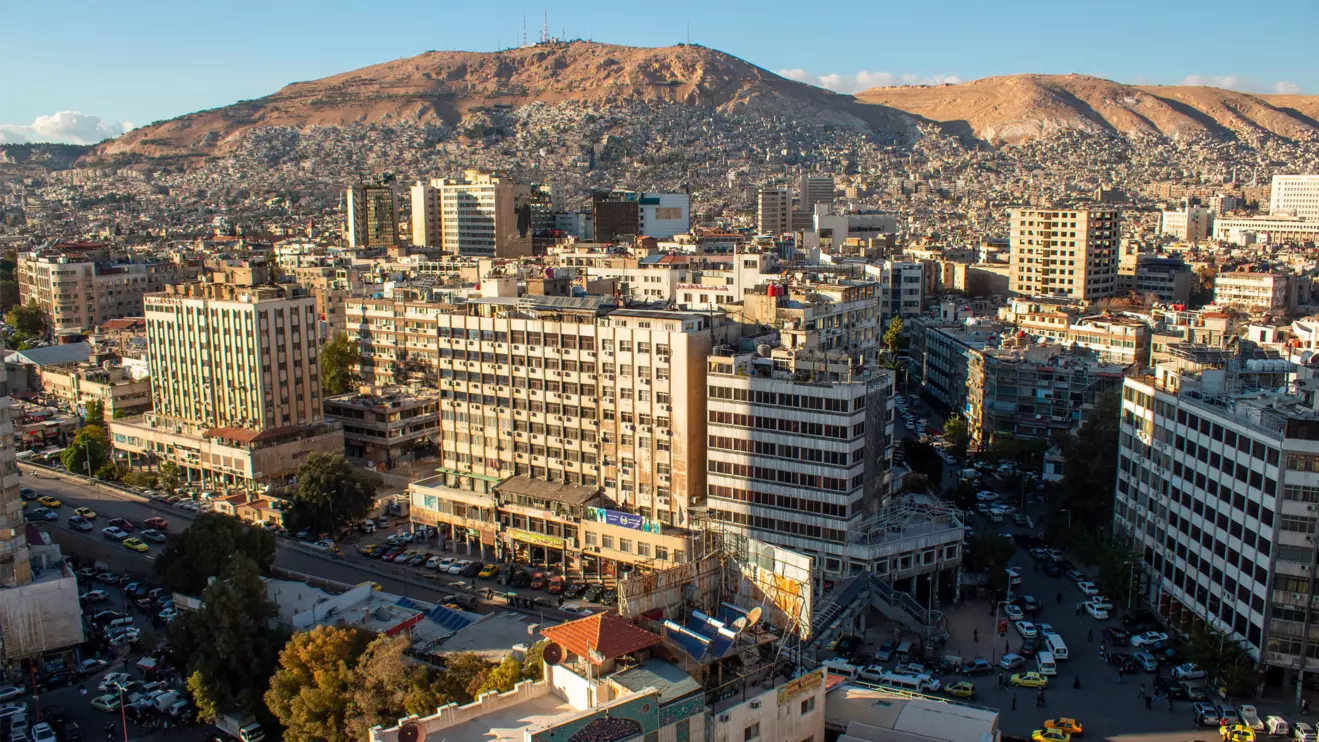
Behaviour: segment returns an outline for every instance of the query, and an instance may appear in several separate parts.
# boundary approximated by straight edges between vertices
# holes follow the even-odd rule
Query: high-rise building
[[[1161,232],[1172,236],[1178,239],[1193,242],[1205,241],[1212,234],[1214,217],[1213,212],[1209,209],[1188,204],[1183,209],[1162,212],[1161,225]]]
[[[61,242],[19,255],[17,270],[20,303],[35,302],[49,316],[53,333],[58,336],[85,334],[111,319],[141,315],[143,310],[142,297],[146,294],[162,290],[166,285],[190,279],[197,274],[198,266],[126,254],[116,254],[107,243]]]
[[[1116,209],[1089,208],[1085,209],[1011,209],[1010,214],[1010,291],[1021,295],[1065,297],[1090,301],[1113,296],[1116,290],[1119,259],[1120,217]]]
[[[690,195],[683,193],[645,193],[616,190],[607,192],[597,191],[592,194],[595,236],[598,241],[609,242],[626,235],[645,236],[661,239],[667,239],[675,235],[685,233],[690,229]]]
[[[1270,208],[1270,216],[1292,216],[1308,219],[1319,219],[1319,175],[1273,175]]]
[[[469,169],[461,179],[432,180],[430,184],[440,192],[442,247],[446,253],[459,256],[513,258],[532,255],[532,217],[529,187],[515,183],[506,177]]]
[[[1268,273],[1239,270],[1216,274],[1214,281],[1214,304],[1224,307],[1235,307],[1250,311],[1277,312],[1284,311],[1288,305],[1288,291],[1289,275],[1281,273]]]
[[[179,465],[188,479],[272,491],[290,484],[302,457],[312,452],[343,452],[342,430],[324,422],[320,383],[318,323],[314,299],[302,287],[268,284],[264,265],[215,273],[210,280],[173,286],[146,299],[147,331],[154,411],[142,417],[110,422],[115,448]]]
[[[397,193],[393,185],[378,183],[374,184],[357,184],[349,186],[346,191],[348,243],[351,248],[392,248],[399,242]]]
[[[809,213],[813,213],[815,204],[828,204],[835,200],[835,182],[833,176],[814,176],[807,174],[801,174],[798,184],[798,210]]]
[[[757,200],[757,231],[762,234],[777,235],[790,232],[792,228],[792,198],[791,189],[784,187],[767,187],[759,190]]]
[[[1270,353],[1176,343],[1152,376],[1127,377],[1123,390],[1113,532],[1141,556],[1136,577],[1148,603],[1181,627],[1199,619],[1239,644],[1263,666],[1295,669],[1301,661],[1309,672],[1319,670],[1314,632],[1306,627],[1312,601],[1319,599],[1313,575],[1316,569],[1316,504],[1319,500],[1319,418],[1312,385],[1301,385],[1302,396],[1287,394],[1288,378],[1298,368]]]
[[[443,243],[441,199],[440,190],[430,183],[419,181],[410,188],[412,244],[418,247],[442,247]]]

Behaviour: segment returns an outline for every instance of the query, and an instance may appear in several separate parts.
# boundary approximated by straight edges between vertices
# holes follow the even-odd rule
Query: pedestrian
[[[1003,676],[1001,672],[997,676],[997,687],[1001,689],[1004,687]]]
[[[1076,606],[1076,615],[1081,617],[1082,613],[1082,608],[1081,603],[1078,602]]]
[[[1142,682],[1138,695],[1138,699],[1144,698],[1146,695],[1146,689],[1144,684]]]
[[[1152,704],[1153,700],[1151,696],[1146,696],[1144,700],[1145,700],[1145,704],[1147,709],[1148,710],[1152,709]]]
[[[1060,605],[1062,601],[1062,597],[1063,597],[1061,592],[1058,592],[1056,596],[1056,603]]]
[[[1012,697],[1011,708],[1012,711],[1015,711],[1017,706],[1017,696],[1015,692]]]
[[[1301,698],[1300,706],[1302,713],[1309,714],[1309,704],[1307,699]]]
[[[1093,642],[1093,630],[1088,630],[1087,637],[1088,642]]]
[[[978,643],[978,629],[973,629],[973,642]]]
[[[1122,683],[1122,673],[1120,669],[1119,669],[1117,673],[1117,683],[1120,684]]]
[[[1074,677],[1073,689],[1081,689],[1081,684],[1079,679],[1079,675]]]
[[[1047,707],[1044,690],[1041,688],[1037,693],[1037,699],[1039,707]]]

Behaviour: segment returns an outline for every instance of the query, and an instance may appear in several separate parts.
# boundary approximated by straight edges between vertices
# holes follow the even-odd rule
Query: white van
[[[825,668],[826,672],[854,679],[858,676],[859,668],[841,659],[831,659],[821,662],[821,667]]]
[[[1045,635],[1045,642],[1050,653],[1059,661],[1068,659],[1069,655],[1068,648],[1059,634],[1053,633],[1049,633]]]
[[[926,674],[918,675],[911,675],[896,673],[890,673],[883,676],[879,681],[880,685],[916,693],[934,693],[939,691],[941,687],[940,681]]]
[[[135,619],[130,616],[122,616],[112,620],[105,624],[104,629],[107,632],[113,629],[123,627],[131,627],[135,625]]]
[[[1037,670],[1041,676],[1057,676],[1057,666],[1054,655],[1050,652],[1044,651],[1039,651],[1035,656]]]

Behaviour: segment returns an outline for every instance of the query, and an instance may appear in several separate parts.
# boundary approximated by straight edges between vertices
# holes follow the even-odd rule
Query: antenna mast
[[[545,10],[543,18],[543,24],[540,42],[542,43],[547,43],[550,39],[547,10],[546,12]]]

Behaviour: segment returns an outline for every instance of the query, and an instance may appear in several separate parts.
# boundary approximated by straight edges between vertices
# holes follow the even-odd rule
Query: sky
[[[431,50],[490,51],[520,44],[524,20],[529,39],[538,39],[546,13],[552,35],[637,46],[665,46],[687,40],[724,51],[785,76],[844,92],[891,84],[959,82],[1012,73],[1083,73],[1132,84],[1207,84],[1250,92],[1319,93],[1319,47],[1308,37],[1319,22],[1319,0],[1273,0],[1256,8],[1238,1],[1109,0],[1103,3],[1044,0],[928,0],[924,2],[800,2],[721,0],[671,0],[647,3],[588,0],[557,2],[417,0],[223,0],[214,3],[191,0],[0,0],[0,142],[47,141],[91,143],[157,120],[270,94],[289,82],[309,80]]]

